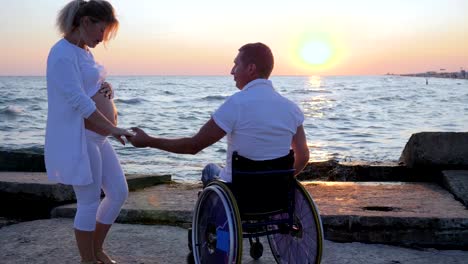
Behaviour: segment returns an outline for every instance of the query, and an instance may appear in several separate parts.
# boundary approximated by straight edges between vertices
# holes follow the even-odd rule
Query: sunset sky
[[[96,60],[105,65],[111,75],[228,75],[238,48],[247,42],[264,42],[272,48],[276,62],[273,75],[370,75],[390,73],[409,73],[440,70],[459,71],[461,67],[468,68],[468,0],[329,0],[325,1],[303,0],[276,1],[266,0],[240,0],[234,1],[192,0],[157,1],[153,0],[110,0],[114,6],[121,24],[117,37],[105,48],[102,44],[93,50]],[[0,75],[44,75],[46,58],[51,46],[61,38],[55,26],[56,13],[69,1],[59,0],[1,0],[0,17]]]

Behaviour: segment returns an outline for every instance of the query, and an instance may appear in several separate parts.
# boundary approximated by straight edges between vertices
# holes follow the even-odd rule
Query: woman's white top
[[[72,44],[65,39],[61,39],[51,48],[47,62],[47,78],[48,111],[45,141],[45,163],[48,177],[50,181],[73,185],[86,185],[92,183],[92,178],[85,133],[84,119],[89,117],[96,109],[95,103],[90,97],[96,93],[105,77],[105,69],[96,63],[91,53]]]

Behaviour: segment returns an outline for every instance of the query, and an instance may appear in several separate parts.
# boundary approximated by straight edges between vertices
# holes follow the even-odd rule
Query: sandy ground
[[[0,263],[79,263],[79,259],[73,236],[71,219],[47,219],[20,223],[0,228]],[[111,230],[106,246],[107,251],[120,263],[140,264],[159,263],[186,263],[187,245],[187,230],[179,227],[158,225],[143,225],[115,224]],[[442,263],[446,264],[457,263],[467,263],[468,251],[452,250],[418,249],[413,249],[377,244],[349,243],[336,243],[329,241],[325,241],[323,264],[360,264],[364,263],[393,264],[405,263],[410,264]],[[260,261],[253,261],[248,254],[248,246],[244,250],[243,263],[275,263],[268,248],[268,243],[264,241],[265,251]],[[243,244],[249,244],[246,240]]]

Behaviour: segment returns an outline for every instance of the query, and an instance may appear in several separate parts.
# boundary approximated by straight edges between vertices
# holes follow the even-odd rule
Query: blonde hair
[[[61,34],[66,35],[70,33],[78,27],[80,26],[81,18],[88,16],[92,22],[96,23],[99,22],[103,22],[107,23],[106,30],[104,33],[104,43],[115,37],[118,30],[119,23],[116,17],[114,9],[108,1],[102,0],[92,0],[88,1],[80,0],[73,0],[63,7],[59,12],[56,23]]]

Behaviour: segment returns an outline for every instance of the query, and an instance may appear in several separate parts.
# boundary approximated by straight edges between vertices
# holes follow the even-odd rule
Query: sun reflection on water
[[[327,143],[322,141],[312,141],[308,140],[308,146],[310,151],[310,155],[309,162],[318,162],[325,161],[333,159],[333,154],[332,154],[328,151],[329,147]]]
[[[314,76],[310,76],[309,78],[309,82],[308,82],[311,88],[320,88],[321,86],[322,80],[320,76],[316,75]]]
[[[322,77],[318,76],[310,76],[304,88],[304,94],[309,96],[303,99],[301,103],[302,108],[306,117],[311,118],[317,118],[319,119],[324,118],[324,114],[331,108],[334,107],[334,99],[330,98],[331,92],[325,89],[323,82]]]
[[[304,88],[306,96],[301,101],[301,107],[304,113],[306,119],[311,119],[315,121],[319,121],[326,118],[327,113],[330,113],[330,109],[334,108],[336,102],[331,96],[332,93],[324,88],[323,77],[315,75],[317,76],[310,76],[307,81],[306,86]],[[329,142],[325,141],[318,141],[308,137],[308,144],[310,151],[310,162],[318,162],[336,159],[336,153],[330,153],[329,150],[330,149]],[[314,131],[315,127],[305,126],[306,131]],[[313,124],[317,122],[312,122]]]

